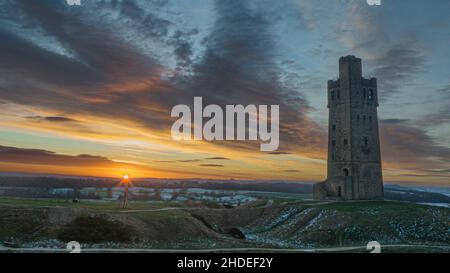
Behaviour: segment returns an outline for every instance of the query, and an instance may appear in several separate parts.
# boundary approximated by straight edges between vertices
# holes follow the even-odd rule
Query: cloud
[[[38,149],[28,149],[4,146],[0,146],[0,162],[18,163],[25,164],[45,165],[66,166],[78,166],[82,167],[97,166],[111,166],[116,163],[106,157],[89,155],[85,154],[74,156],[58,154],[50,151]]]
[[[291,153],[286,152],[270,152],[267,154],[274,155],[287,155]]]
[[[181,103],[191,105],[193,96],[203,96],[205,104],[249,104],[280,105],[280,150],[269,155],[296,155],[324,159],[326,155],[326,129],[309,117],[313,109],[303,93],[285,82],[293,80],[285,74],[303,68],[309,71],[316,64],[315,59],[303,59],[294,54],[294,62],[282,62],[278,46],[281,41],[274,25],[283,20],[282,5],[278,4],[273,15],[267,16],[273,9],[265,2],[241,1],[215,1],[212,24],[207,28],[191,29],[176,19],[175,12],[167,12],[168,1],[114,1],[86,1],[90,8],[70,9],[61,4],[33,1],[5,1],[1,3],[2,19],[5,23],[0,28],[0,100],[30,111],[20,116],[29,128],[35,127],[60,132],[76,131],[81,136],[102,135],[97,140],[149,139],[153,136],[165,144],[174,145],[169,134],[173,120],[169,115],[171,107]],[[361,56],[378,78],[383,99],[396,92],[422,70],[427,60],[422,42],[407,35],[408,30],[399,26],[398,38],[392,37],[385,23],[384,6],[377,10],[361,1],[348,1],[343,6],[346,12],[334,14],[334,8],[325,9],[331,2],[321,2],[319,7],[306,1],[298,1],[300,10],[298,21],[302,26],[301,31],[322,30],[322,21],[337,23],[334,38],[346,46],[343,50]],[[390,164],[399,164],[403,166],[423,165],[429,169],[445,169],[449,156],[448,148],[441,145],[418,124],[446,125],[449,119],[449,110],[443,109],[418,121],[395,119],[381,121],[381,132],[384,159]],[[237,155],[224,152],[259,152],[259,143],[237,142],[216,142],[201,147],[212,157],[175,160],[153,162],[199,163],[211,160],[230,160],[219,155]],[[324,57],[329,55],[323,53],[329,48],[339,51],[340,47],[329,39],[310,46]],[[298,81],[316,90],[324,75],[315,74],[309,77],[302,76]],[[46,159],[65,155],[41,155]],[[304,41],[291,39],[301,47]],[[199,147],[192,145],[187,153]],[[88,158],[69,158],[74,161]],[[202,164],[211,167],[221,164]]]
[[[283,85],[279,80],[280,73],[275,60],[275,41],[270,29],[270,22],[257,11],[250,9],[247,1],[215,1],[215,10],[217,17],[209,35],[205,39],[206,49],[201,60],[193,65],[193,76],[179,81],[190,96],[186,97],[187,103],[191,103],[193,96],[203,96],[205,104],[217,104],[223,106],[227,104],[233,104],[280,105],[280,150],[319,155],[324,150],[324,146],[326,134],[323,128],[318,125],[306,115],[312,109],[301,93],[296,90],[292,90]],[[226,143],[225,145],[236,148],[244,148],[255,150],[260,145],[247,143]]]
[[[0,40],[5,41],[0,44],[1,67],[2,75],[0,85],[0,95],[2,99],[18,104],[31,106],[62,113],[79,114],[110,118],[119,116],[124,119],[133,120],[146,126],[150,129],[162,130],[161,126],[169,126],[171,119],[167,112],[170,106],[167,101],[161,103],[161,98],[175,91],[174,87],[160,79],[161,72],[165,69],[153,59],[143,54],[113,34],[88,24],[73,14],[69,14],[42,3],[25,1],[21,2],[30,22],[34,21],[73,52],[76,59],[49,51],[0,27]],[[153,114],[148,109],[156,110]]]
[[[65,117],[53,116],[44,117],[40,116],[32,116],[27,118],[30,118],[28,119],[41,121],[56,122],[77,122],[79,121],[69,118]]]
[[[172,160],[161,160],[155,161],[153,162],[164,163],[193,163],[205,161],[210,160],[230,160],[229,158],[223,157],[208,157],[210,158],[198,159],[190,159]],[[208,165],[207,163],[206,165]]]
[[[300,173],[300,171],[298,170],[283,170],[283,172],[290,173]]]
[[[444,168],[448,168],[450,161],[450,148],[448,147],[439,145],[434,138],[427,134],[426,130],[412,126],[408,120],[398,119],[387,119],[380,121],[380,129],[381,149],[383,161],[393,165],[397,165],[403,167],[414,167],[415,169],[432,168],[437,169]]]
[[[205,167],[224,167],[224,165],[218,164],[201,164],[198,166]]]
[[[408,177],[416,177],[425,178],[429,177],[428,178],[432,177],[445,178],[450,178],[450,175],[445,175],[429,174],[402,174],[399,176]]]
[[[144,11],[143,7],[139,6],[135,1],[130,0],[126,1],[115,1],[111,2],[111,7],[114,9],[119,9],[121,14],[125,16],[129,19],[135,22],[135,26],[138,30],[143,32],[153,37],[164,37],[168,35],[170,27],[172,26],[172,22],[166,19],[160,17],[153,13]],[[156,3],[158,7],[162,7],[166,5],[168,1],[162,2],[161,1]],[[153,3],[149,4],[152,5]]]
[[[31,106],[71,116],[83,115],[112,119],[119,117],[123,120],[133,121],[146,131],[164,133],[167,139],[173,120],[168,113],[173,106],[181,103],[190,105],[194,96],[203,96],[205,104],[249,104],[280,105],[281,112],[280,121],[280,151],[291,151],[317,157],[323,157],[327,132],[307,115],[311,109],[308,103],[297,90],[290,89],[278,81],[279,73],[275,59],[275,41],[270,29],[270,24],[261,13],[248,7],[247,1],[215,1],[217,17],[210,33],[205,39],[205,52],[195,63],[190,58],[192,51],[188,35],[195,35],[195,31],[191,32],[177,31],[170,35],[164,28],[173,27],[172,23],[148,23],[150,14],[141,10],[136,1],[113,1],[110,5],[116,5],[124,16],[132,18],[134,28],[148,26],[167,38],[167,45],[172,46],[180,65],[192,66],[192,73],[168,79],[164,77],[168,70],[159,61],[143,53],[120,36],[99,27],[80,15],[55,6],[25,1],[19,6],[30,22],[34,22],[50,36],[59,41],[76,58],[56,54],[6,30],[0,30],[0,37],[7,42],[0,44],[0,52],[9,52],[1,66],[9,75],[0,82],[0,98],[13,103]],[[214,144],[235,149],[259,151],[259,143],[237,142],[218,142]],[[30,95],[39,92],[39,97]],[[153,33],[151,37],[160,35]]]
[[[185,160],[161,160],[155,161],[153,162],[164,163],[191,163],[200,162],[203,160],[199,159],[187,159]]]
[[[126,172],[131,174],[135,177],[153,177],[172,178],[189,176],[194,177],[223,177],[215,174],[208,175],[203,172],[197,172],[191,169],[183,171],[175,170],[169,170],[162,168],[155,168],[140,164],[114,161],[106,157],[86,154],[74,155],[69,155],[61,154],[46,150],[40,149],[21,148],[4,146],[0,146],[0,169],[3,171],[9,171],[45,173],[72,175],[81,175],[113,177],[117,177]],[[214,164],[210,164],[212,168]]]
[[[410,44],[396,44],[392,46],[372,60],[372,65],[374,66],[373,73],[377,78],[382,79],[379,85],[382,92],[381,98],[386,99],[396,92],[400,86],[407,82],[417,74],[424,71],[423,67],[426,60],[425,55],[421,49],[415,48],[414,44],[408,43]]]
[[[336,31],[335,35],[348,49],[345,54],[357,55],[363,58],[367,64],[371,69],[365,72],[379,79],[380,100],[385,100],[398,92],[402,86],[423,71],[427,60],[426,55],[426,51],[421,41],[416,36],[411,34],[411,30],[407,28],[401,27],[394,37],[390,30],[391,26],[386,18],[388,11],[392,4],[386,3],[378,8],[374,8],[368,5],[363,1],[354,0],[349,2],[345,5],[347,20],[343,20]]]
[[[435,113],[428,114],[421,118],[415,121],[416,124],[425,127],[433,127],[437,126],[446,125],[450,122],[450,84],[438,89],[436,94],[437,102],[439,103],[443,103],[443,107],[435,109]]]
[[[208,157],[210,158],[205,158],[205,160],[231,160],[229,158],[223,157]]]

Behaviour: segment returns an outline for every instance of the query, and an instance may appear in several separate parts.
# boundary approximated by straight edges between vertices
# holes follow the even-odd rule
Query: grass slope
[[[284,205],[279,213],[273,216],[259,219],[245,226],[245,232],[249,238],[255,241],[271,243],[283,247],[327,247],[363,245],[370,241],[377,241],[383,244],[449,245],[450,239],[450,209],[419,205],[411,203],[395,202],[337,202],[324,204],[300,204],[302,203]]]
[[[0,198],[0,242],[13,237],[25,247],[45,247],[48,240],[62,239],[56,247],[65,247],[62,241],[73,240],[84,241],[93,244],[93,248],[159,248],[182,249],[233,248],[261,247],[268,248],[330,248],[350,246],[364,246],[370,241],[377,241],[384,245],[418,245],[412,249],[406,246],[390,247],[389,251],[428,251],[430,245],[442,246],[435,251],[450,251],[450,209],[420,205],[402,202],[331,202],[333,203],[277,200],[266,202],[262,200],[233,209],[225,209],[220,206],[195,202],[131,202],[129,210],[123,211],[117,202],[85,202],[74,204],[59,200],[40,200]],[[233,230],[237,233],[236,227],[245,234],[246,239],[239,239],[224,231]],[[92,238],[91,234],[99,234],[98,238]]]

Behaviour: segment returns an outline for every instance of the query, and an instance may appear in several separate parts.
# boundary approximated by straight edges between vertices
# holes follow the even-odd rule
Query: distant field
[[[46,207],[54,207],[77,208],[91,209],[106,210],[122,210],[122,202],[118,201],[90,200],[82,200],[78,203],[74,203],[70,200],[62,199],[36,199],[18,198],[0,197],[0,206],[4,205],[17,206]],[[157,209],[171,207],[183,207],[188,206],[189,202],[167,201],[146,201],[144,202],[135,201],[127,203],[127,209]],[[191,205],[200,204],[197,202],[191,202]]]
[[[288,199],[296,200],[307,199],[312,199],[312,194],[308,194],[290,193],[269,192],[248,192],[248,191],[243,194],[254,197],[260,197],[268,199],[281,199],[279,200]]]

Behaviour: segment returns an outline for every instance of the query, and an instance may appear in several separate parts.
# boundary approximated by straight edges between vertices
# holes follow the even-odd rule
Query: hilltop
[[[64,248],[64,241],[79,240],[85,247],[94,248],[182,249],[233,248],[271,248],[306,249],[329,248],[352,246],[364,246],[370,241],[377,241],[384,245],[414,245],[414,247],[400,248],[404,251],[450,251],[450,209],[399,202],[352,202],[340,203],[270,200],[260,200],[234,208],[225,208],[219,204],[199,202],[132,202],[130,209],[123,211],[115,202],[85,202],[78,204],[72,204],[64,201],[46,200],[10,199],[0,198],[0,241],[4,241],[13,236],[21,247],[43,247]]]

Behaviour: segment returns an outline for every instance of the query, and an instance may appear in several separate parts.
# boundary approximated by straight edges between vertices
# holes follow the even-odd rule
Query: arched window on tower
[[[346,168],[344,168],[343,171],[344,176],[347,177],[349,176],[349,170]]]

